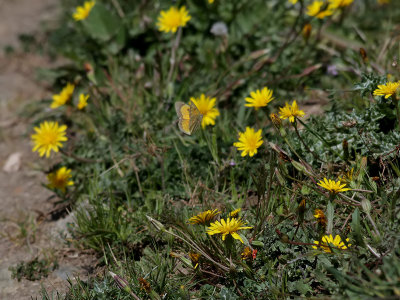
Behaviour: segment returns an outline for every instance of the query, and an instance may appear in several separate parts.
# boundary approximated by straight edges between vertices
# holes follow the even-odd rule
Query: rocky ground
[[[38,297],[41,285],[50,290],[65,291],[67,285],[66,278],[76,275],[85,276],[91,271],[94,261],[90,255],[81,253],[67,245],[61,238],[66,232],[67,224],[73,222],[73,216],[54,220],[49,215],[54,210],[56,199],[41,184],[47,180],[41,171],[48,161],[40,159],[37,154],[31,152],[30,134],[32,130],[31,121],[21,113],[26,105],[52,95],[45,84],[36,81],[35,70],[39,67],[51,67],[60,63],[34,53],[25,53],[18,44],[18,34],[34,34],[39,32],[43,23],[50,24],[57,16],[59,0],[0,0],[0,299],[29,299]],[[27,262],[37,257],[51,259],[58,262],[59,268],[52,272],[49,276],[38,281],[30,281],[23,279],[19,282],[11,277],[10,266],[14,266],[22,261]],[[6,53],[5,48],[14,49]]]

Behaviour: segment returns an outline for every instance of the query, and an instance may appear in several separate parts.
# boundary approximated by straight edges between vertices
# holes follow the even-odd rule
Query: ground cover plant
[[[62,295],[43,289],[42,299],[278,299],[308,297],[364,299],[370,297],[395,298],[400,296],[399,204],[400,188],[399,152],[400,148],[399,71],[400,2],[378,0],[335,0],[321,1],[295,0],[175,1],[86,1],[64,0],[58,28],[48,32],[49,45],[44,47],[47,52],[69,58],[69,64],[52,70],[40,70],[39,75],[54,86],[54,96],[26,109],[37,119],[32,126],[32,148],[45,162],[50,159],[55,163],[51,169],[43,169],[49,176],[44,186],[54,191],[66,207],[74,212],[75,222],[68,242],[83,249],[93,249],[99,256],[98,271],[90,280],[71,279],[68,294]]]

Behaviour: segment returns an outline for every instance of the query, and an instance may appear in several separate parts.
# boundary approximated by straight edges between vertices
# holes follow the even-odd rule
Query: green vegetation
[[[343,7],[322,6],[325,18],[310,17],[309,5],[314,1],[252,0],[216,1],[198,0],[177,1],[176,7],[185,6],[191,18],[173,33],[159,30],[157,18],[170,8],[170,1],[97,1],[87,15],[72,16],[81,1],[65,0],[58,28],[48,32],[49,45],[43,48],[49,53],[70,59],[68,64],[53,70],[40,70],[39,75],[53,85],[55,96],[26,109],[37,119],[31,130],[49,120],[68,127],[58,134],[60,153],[49,175],[49,185],[66,204],[75,208],[76,224],[71,230],[74,245],[95,250],[105,271],[104,276],[71,282],[66,296],[43,290],[43,299],[279,299],[294,297],[312,297],[364,299],[370,297],[400,297],[400,250],[399,246],[400,186],[398,85],[378,96],[378,85],[394,84],[400,79],[397,21],[400,17],[400,4],[397,0],[384,5],[375,0],[343,1]],[[189,103],[192,97],[197,108],[191,108],[191,124],[181,121],[181,127],[201,127],[190,136],[179,131],[175,102]],[[266,87],[273,91],[273,100],[257,109],[244,105],[257,97],[250,93]],[[201,94],[216,99],[213,116],[201,109]],[[35,145],[45,147],[52,131],[43,127],[35,139]],[[202,127],[194,116],[199,111],[210,122]],[[248,155],[238,150],[239,134]],[[81,94],[89,96],[86,107],[82,108]],[[261,131],[262,146],[253,141]],[[298,108],[283,108],[297,100]],[[196,222],[187,220],[203,212]],[[327,184],[318,184],[325,179],[334,180]],[[236,218],[231,212],[240,208]],[[256,130],[250,134],[246,126]]]

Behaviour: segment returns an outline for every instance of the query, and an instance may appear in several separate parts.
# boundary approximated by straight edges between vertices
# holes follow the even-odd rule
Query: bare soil
[[[68,223],[73,223],[73,215],[56,221],[50,220],[49,214],[54,208],[55,199],[52,193],[41,185],[47,181],[43,172],[53,161],[40,159],[37,153],[32,153],[30,138],[32,131],[31,120],[21,117],[21,112],[26,105],[43,98],[50,97],[51,93],[44,83],[37,82],[34,71],[39,67],[51,67],[60,63],[34,53],[26,53],[18,49],[18,34],[35,34],[40,31],[42,22],[49,22],[56,19],[59,6],[59,0],[0,0],[0,299],[29,299],[38,297],[41,285],[50,290],[65,291],[68,284],[64,279],[77,275],[84,277],[91,271],[94,260],[91,255],[82,253],[68,246],[62,238],[66,233]],[[37,257],[58,260],[60,267],[47,277],[37,281],[30,281],[23,279],[19,282],[11,277],[10,267],[22,261],[27,262]],[[11,45],[15,50],[9,55],[2,50]],[[6,167],[12,154],[15,159],[10,168]]]

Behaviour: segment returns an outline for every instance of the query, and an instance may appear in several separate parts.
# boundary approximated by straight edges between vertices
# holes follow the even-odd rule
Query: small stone
[[[6,161],[3,167],[3,171],[8,173],[15,172],[19,170],[21,165],[21,161],[22,153],[18,152],[17,152],[10,154]]]

